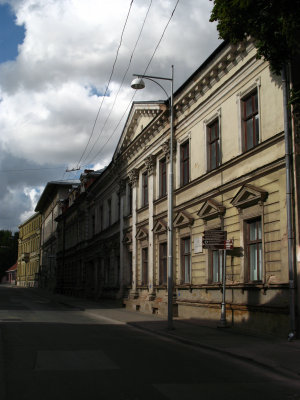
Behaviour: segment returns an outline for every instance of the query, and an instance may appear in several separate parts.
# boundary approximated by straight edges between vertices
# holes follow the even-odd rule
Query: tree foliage
[[[300,0],[213,0],[214,5],[211,14],[210,21],[216,21],[220,38],[235,43],[239,42],[250,36],[254,39],[258,58],[262,57],[270,62],[272,71],[279,74],[285,62],[290,61],[300,52]]]

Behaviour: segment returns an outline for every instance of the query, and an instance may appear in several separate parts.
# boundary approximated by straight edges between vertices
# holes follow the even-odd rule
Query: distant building
[[[36,213],[19,226],[19,233],[18,256],[18,262],[17,285],[25,287],[37,287],[38,285],[39,266],[40,256],[40,239],[41,219],[41,215],[38,213]]]
[[[56,283],[56,251],[57,253],[56,230],[57,224],[56,219],[60,214],[62,210],[64,200],[69,196],[69,191],[81,184],[79,180],[73,180],[71,181],[56,181],[48,182],[37,204],[35,211],[41,214],[40,262],[39,279],[39,285],[50,290],[54,290]]]
[[[16,263],[6,271],[6,275],[7,277],[6,282],[10,284],[16,284],[17,276],[18,263]]]

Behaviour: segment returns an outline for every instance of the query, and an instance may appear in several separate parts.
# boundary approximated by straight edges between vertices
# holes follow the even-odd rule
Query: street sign
[[[198,235],[194,237],[194,252],[195,254],[203,252],[203,240],[202,236]]]
[[[229,250],[233,249],[233,240],[231,239],[227,240],[227,231],[215,230],[209,230],[204,232],[203,243],[203,248],[207,249],[218,250]]]
[[[208,239],[225,240],[227,239],[227,231],[215,230],[206,230],[208,231],[204,231],[204,239]]]
[[[229,239],[225,241],[225,249],[228,250],[232,250],[233,248],[233,239]]]

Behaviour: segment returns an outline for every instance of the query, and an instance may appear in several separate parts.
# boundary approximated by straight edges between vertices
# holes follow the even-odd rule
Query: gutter
[[[288,261],[289,283],[289,309],[290,327],[288,337],[288,341],[291,341],[296,338],[296,296],[295,263],[295,243],[294,224],[293,201],[293,191],[292,168],[292,154],[290,121],[290,117],[288,109],[289,88],[288,75],[288,65],[284,64],[282,71],[283,106],[284,116],[284,127],[285,149],[286,180],[286,198],[287,220],[288,250]]]

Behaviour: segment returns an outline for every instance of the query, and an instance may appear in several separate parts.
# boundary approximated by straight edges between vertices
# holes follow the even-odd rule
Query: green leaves
[[[262,57],[270,62],[271,68],[274,73],[279,74],[284,63],[293,59],[295,55],[300,53],[300,0],[214,0],[214,6],[211,14],[210,21],[216,21],[220,38],[235,43],[243,40],[249,35],[254,39],[257,50],[258,58]]]

